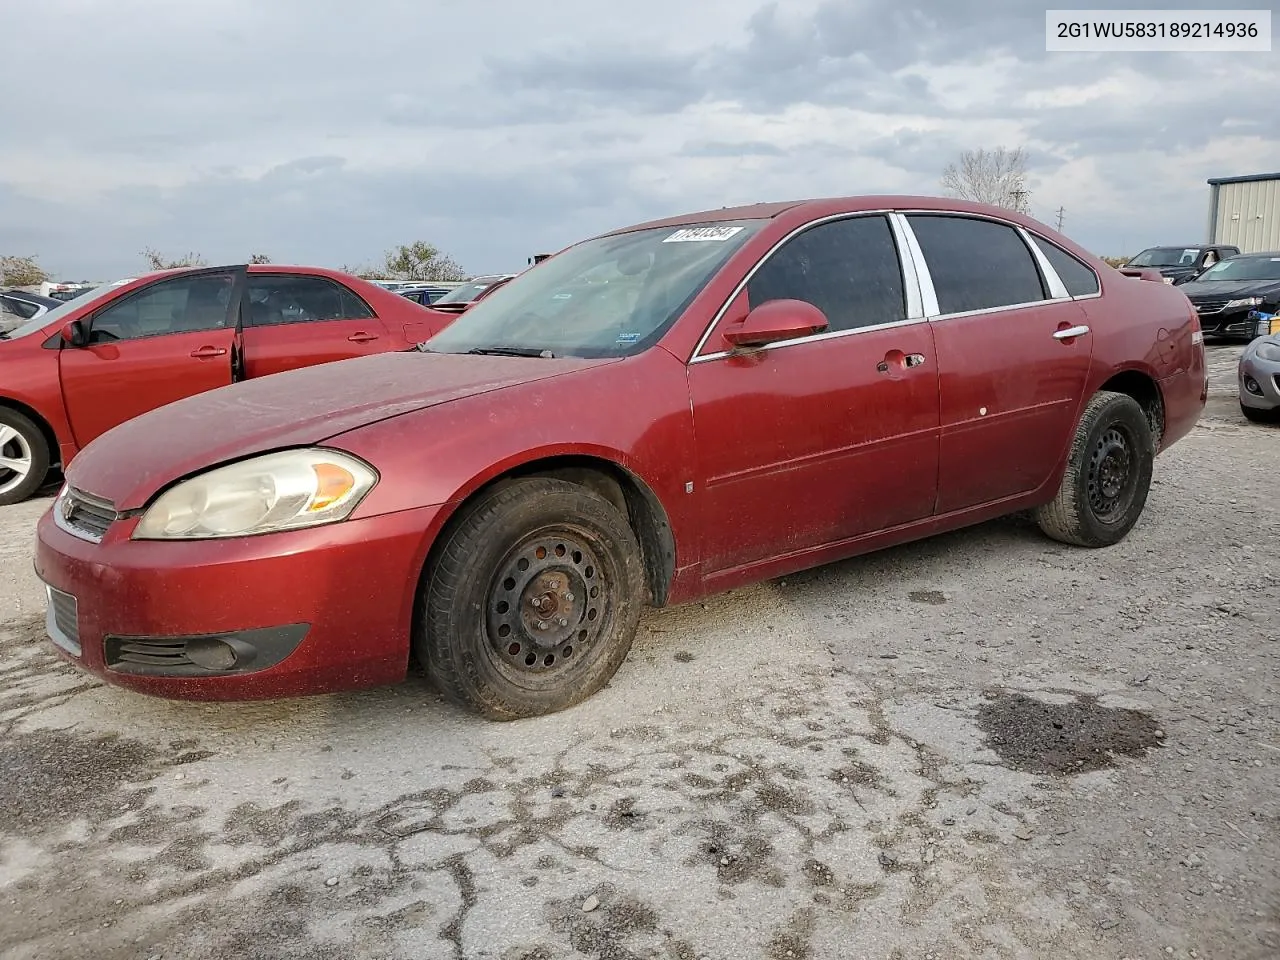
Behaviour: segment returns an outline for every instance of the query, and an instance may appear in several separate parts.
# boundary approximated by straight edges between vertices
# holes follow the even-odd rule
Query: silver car
[[[1242,414],[1250,421],[1261,423],[1280,423],[1280,329],[1270,325],[1273,332],[1255,339],[1245,348],[1238,365],[1238,380],[1239,400]]]

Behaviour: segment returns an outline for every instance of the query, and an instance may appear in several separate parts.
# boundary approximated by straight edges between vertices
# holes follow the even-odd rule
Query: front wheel
[[[580,485],[547,478],[527,478],[500,485],[482,495],[451,524],[427,571],[422,617],[413,643],[419,660],[449,699],[490,719],[508,720],[555,713],[590,697],[612,679],[631,647],[641,611],[644,581],[639,542],[625,517],[607,500]]]
[[[1035,517],[1043,532],[1053,539],[1078,546],[1101,547],[1113,545],[1125,538],[1142,514],[1149,491],[1155,459],[1155,441],[1143,407],[1127,395],[1103,390],[1090,399],[1078,424],[1064,476],[1054,500],[1036,509]]]
[[[14,504],[27,499],[39,489],[46,479],[50,464],[50,449],[42,431],[30,418],[12,409],[0,407],[0,505]]]

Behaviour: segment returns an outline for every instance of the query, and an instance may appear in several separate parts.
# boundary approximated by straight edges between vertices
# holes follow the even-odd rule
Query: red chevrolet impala
[[[39,524],[36,569],[48,588],[48,633],[66,657],[115,684],[173,698],[244,699],[318,693],[399,681],[413,654],[451,698],[493,719],[539,715],[574,704],[604,687],[626,656],[644,605],[666,605],[1030,508],[1049,537],[1092,548],[1124,539],[1144,510],[1155,456],[1190,431],[1206,403],[1206,370],[1196,314],[1176,287],[1124,277],[1044,225],[1001,209],[942,199],[888,196],[770,204],[700,213],[630,227],[574,245],[509,282],[417,350],[323,365],[212,391],[139,417],[96,440],[72,462],[64,489]]]
[[[68,464],[90,441],[120,423],[163,404],[239,380],[325,362],[414,347],[453,321],[453,316],[428,310],[375,285],[343,273],[318,268],[269,265],[166,270],[99,287],[0,336],[0,505],[24,500],[41,487],[51,466]]]

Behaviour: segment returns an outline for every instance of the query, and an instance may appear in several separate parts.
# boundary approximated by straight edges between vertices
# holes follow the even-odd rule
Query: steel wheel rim
[[[582,668],[600,647],[613,615],[610,600],[611,572],[608,559],[586,532],[565,527],[535,532],[519,541],[498,565],[486,593],[484,630],[488,651],[495,665],[515,682],[532,687],[542,687]]]
[[[0,494],[5,494],[22,484],[31,473],[33,456],[31,446],[25,437],[10,425],[0,425]]]
[[[1135,454],[1136,446],[1130,433],[1118,425],[1111,425],[1100,435],[1091,452],[1088,479],[1088,498],[1090,509],[1100,523],[1116,523],[1125,516],[1136,494],[1139,461]]]

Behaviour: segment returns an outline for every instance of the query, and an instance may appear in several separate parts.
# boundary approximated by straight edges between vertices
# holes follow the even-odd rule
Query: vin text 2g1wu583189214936
[[[398,681],[414,654],[451,698],[493,719],[525,717],[562,709],[601,690],[627,655],[643,605],[666,605],[1030,508],[1049,537],[1099,548],[1124,539],[1144,509],[1155,456],[1190,431],[1207,399],[1204,354],[1196,313],[1176,286],[1125,277],[1042,224],[1004,210],[951,200],[888,196],[780,203],[697,213],[622,229],[569,247],[487,296],[419,349],[322,365],[211,391],[138,417],[95,440],[71,463],[65,488],[38,526],[36,569],[49,590],[48,632],[64,656],[113,683],[160,696],[221,700],[310,694]]]

